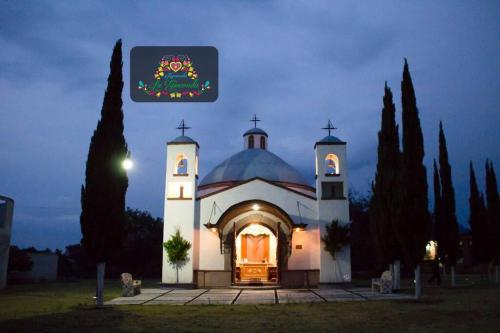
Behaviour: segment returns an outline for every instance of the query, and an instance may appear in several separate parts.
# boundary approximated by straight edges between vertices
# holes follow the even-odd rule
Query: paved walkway
[[[263,290],[241,289],[142,289],[142,294],[132,297],[120,297],[104,303],[110,305],[121,305],[125,304],[146,305],[168,304],[173,305],[220,304],[275,304],[298,303],[329,302],[358,301],[389,299],[410,299],[411,295],[401,294],[381,294],[377,292],[373,292],[368,288],[359,288],[337,289],[275,289]]]

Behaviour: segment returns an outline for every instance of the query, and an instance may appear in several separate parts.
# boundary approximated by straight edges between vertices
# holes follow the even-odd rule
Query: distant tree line
[[[125,212],[124,228],[126,235],[123,245],[123,249],[119,253],[116,258],[110,261],[105,275],[109,278],[117,278],[122,272],[127,272],[138,278],[158,278],[161,274],[163,226],[162,219],[153,217],[149,212],[128,208]],[[30,271],[33,263],[28,253],[53,253],[59,255],[58,276],[65,278],[95,278],[96,274],[95,264],[81,244],[74,244],[66,247],[65,251],[55,250],[54,252],[49,249],[39,250],[33,247],[22,249],[16,246],[10,246],[8,271]]]
[[[17,246],[10,246],[9,253],[8,272],[23,272],[31,270],[33,263],[32,259],[31,259],[26,250],[21,249]],[[29,249],[34,249],[33,247]]]
[[[110,278],[117,278],[122,272],[127,272],[138,278],[158,278],[161,274],[163,226],[162,219],[154,217],[148,212],[135,209],[127,208],[125,212],[124,226],[126,237],[123,243],[122,249],[115,258],[111,260],[107,263],[106,276]],[[67,277],[94,278],[96,274],[95,264],[84,249],[81,244],[74,244],[66,247],[66,250],[62,256],[60,263],[61,275]]]

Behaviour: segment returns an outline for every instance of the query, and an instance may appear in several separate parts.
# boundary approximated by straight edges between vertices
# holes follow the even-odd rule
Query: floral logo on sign
[[[159,64],[154,73],[154,80],[152,84],[147,84],[142,81],[138,81],[138,89],[143,91],[149,95],[158,97],[165,96],[172,99],[179,98],[190,98],[201,95],[210,89],[210,81],[206,81],[201,84],[197,72],[191,60],[188,55],[167,55],[160,60]]]

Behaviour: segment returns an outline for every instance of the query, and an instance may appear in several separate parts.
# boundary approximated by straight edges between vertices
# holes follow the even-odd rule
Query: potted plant
[[[189,261],[188,251],[189,251],[191,247],[191,243],[187,240],[183,238],[178,228],[175,233],[168,241],[163,243],[163,246],[167,254],[167,260],[172,266],[176,268],[176,283],[179,284],[179,269]]]

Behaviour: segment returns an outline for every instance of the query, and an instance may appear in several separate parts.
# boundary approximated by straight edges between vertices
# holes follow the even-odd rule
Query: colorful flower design
[[[144,83],[142,80],[138,82],[138,88],[147,94],[158,98],[162,96],[166,96],[172,99],[176,99],[186,97],[190,98],[201,95],[211,88],[208,80],[201,84],[198,83],[198,74],[191,60],[188,55],[167,55],[161,59],[153,75],[156,82],[149,85]],[[179,83],[178,80],[185,80]]]

